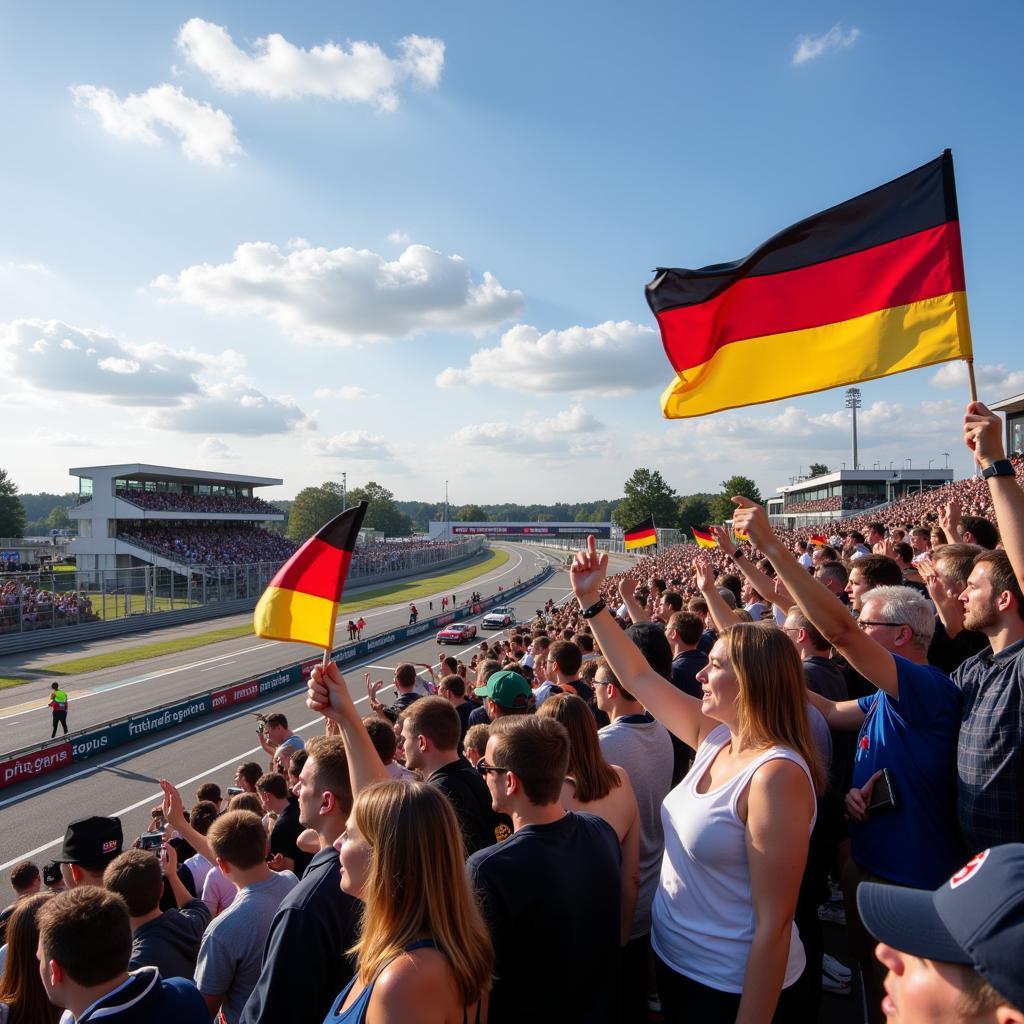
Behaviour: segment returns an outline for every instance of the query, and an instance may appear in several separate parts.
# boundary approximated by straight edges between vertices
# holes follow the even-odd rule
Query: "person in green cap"
[[[68,734],[67,717],[68,694],[56,683],[52,683],[51,688],[51,698],[49,703],[52,713],[52,729],[51,738],[55,737],[59,724],[63,729],[64,734]]]

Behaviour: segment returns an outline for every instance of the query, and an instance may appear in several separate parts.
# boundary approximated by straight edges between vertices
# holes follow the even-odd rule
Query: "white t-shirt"
[[[659,957],[676,972],[719,991],[741,993],[755,925],[746,846],[746,826],[737,814],[737,803],[757,768],[769,760],[784,759],[798,763],[806,774],[813,798],[813,785],[806,763],[795,751],[778,745],[768,749],[730,781],[701,795],[695,788],[720,749],[729,741],[729,729],[722,725],[713,730],[699,748],[691,772],[667,795],[662,807],[665,843],[659,887],[653,902],[652,947]],[[795,983],[807,963],[796,925],[792,924],[783,988]]]

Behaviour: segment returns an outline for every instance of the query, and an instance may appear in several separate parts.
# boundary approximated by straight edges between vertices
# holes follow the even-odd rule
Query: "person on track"
[[[48,705],[52,712],[52,726],[51,739],[55,737],[58,727],[62,727],[64,736],[68,733],[67,718],[68,694],[56,683],[52,683],[50,700]]]

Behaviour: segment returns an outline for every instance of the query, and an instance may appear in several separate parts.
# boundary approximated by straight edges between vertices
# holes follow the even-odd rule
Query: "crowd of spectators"
[[[15,867],[0,1003],[67,1008],[78,1021],[273,1022],[582,1021],[812,1024],[820,1019],[822,990],[849,995],[860,972],[870,1020],[1024,1023],[1024,759],[1024,491],[1002,451],[999,419],[975,404],[965,419],[965,441],[990,476],[930,504],[815,539],[773,531],[764,509],[739,498],[733,524],[748,542],[714,526],[717,550],[677,547],[611,578],[592,540],[571,562],[572,599],[479,644],[468,661],[444,655],[435,666],[398,665],[391,681],[364,679],[372,716],[364,718],[336,665],[313,668],[306,704],[322,716],[322,734],[303,742],[280,713],[264,718],[260,741],[270,763],[240,763],[227,807],[218,785],[202,785],[190,810],[167,781],[148,833],[126,851],[117,818],[89,818],[70,823],[59,860],[68,891],[41,895],[35,865]],[[826,929],[846,928],[850,964],[824,955]]]
[[[267,501],[254,497],[190,494],[168,491],[153,491],[117,488],[116,496],[144,510],[157,511],[201,513],[250,514],[280,514],[281,510]]]
[[[462,542],[442,540],[411,539],[381,541],[371,540],[359,545],[353,553],[352,570],[369,575],[402,570],[415,567],[420,564],[424,552],[436,552],[437,559],[442,560],[454,554]]]
[[[885,503],[879,496],[865,497],[843,496],[836,495],[825,498],[799,501],[792,501],[785,503],[784,514],[793,514],[813,512],[838,511],[849,511],[863,509],[870,509]]]
[[[256,525],[242,525],[202,524],[186,522],[123,522],[119,524],[118,538],[189,565],[219,566],[237,564],[253,564],[261,562],[280,562],[288,558],[296,549],[296,545],[284,536]]]
[[[11,579],[0,584],[0,635],[22,631],[31,631],[97,621],[99,617],[93,610],[88,594],[73,591],[54,592],[22,579]]]

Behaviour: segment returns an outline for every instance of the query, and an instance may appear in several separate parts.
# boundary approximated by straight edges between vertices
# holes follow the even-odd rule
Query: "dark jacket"
[[[194,899],[181,908],[165,911],[161,916],[138,927],[133,934],[132,956],[129,965],[130,970],[146,967],[157,967],[162,978],[193,978],[202,937],[211,920],[211,912],[203,901]]]
[[[339,855],[329,847],[314,855],[301,880],[283,900],[274,917],[266,943],[260,977],[242,1012],[240,1024],[284,1024],[288,1022],[318,1022],[324,1019],[337,995],[353,977],[353,965],[345,952],[357,939],[357,921],[360,903],[340,889]]]
[[[95,1003],[77,1020],[76,1024],[89,1024],[93,1022],[105,1024],[209,1024],[210,1014],[204,999],[191,981],[177,978],[164,981],[156,969],[147,967],[131,974],[127,985],[110,993]]]

